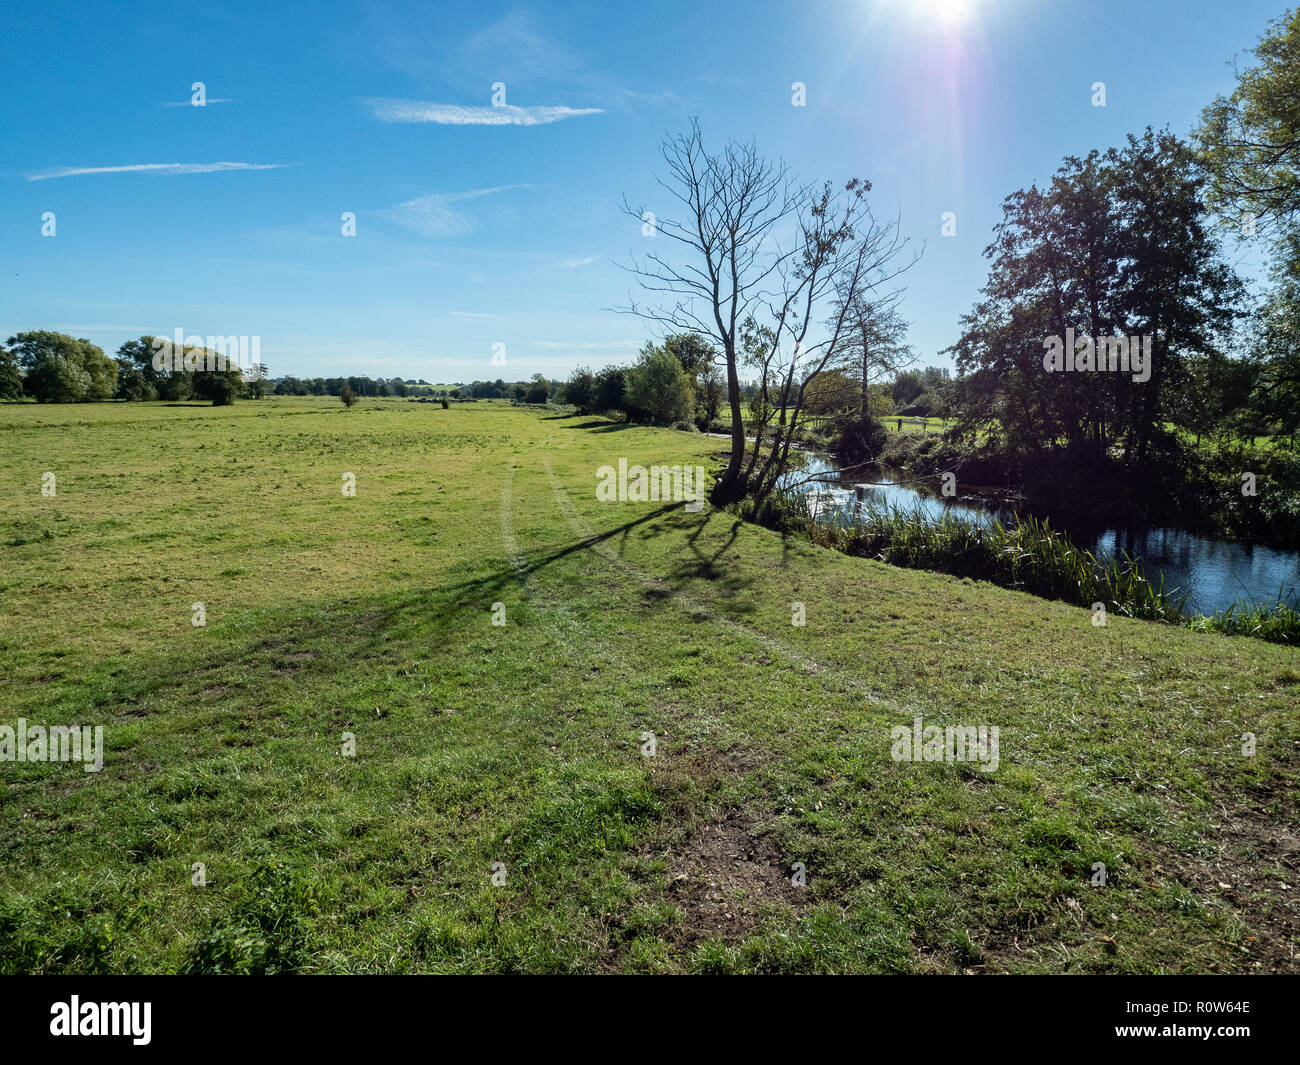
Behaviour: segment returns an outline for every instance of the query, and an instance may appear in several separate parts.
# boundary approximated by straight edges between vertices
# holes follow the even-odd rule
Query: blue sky
[[[1005,194],[1049,177],[1064,155],[1110,146],[1149,124],[1187,132],[1206,103],[1233,84],[1229,65],[1285,7],[1255,0],[836,0],[832,2],[475,4],[387,3],[6,3],[0,21],[0,336],[43,327],[90,338],[109,352],[139,334],[257,335],[273,376],[354,373],[445,381],[566,375],[576,365],[629,360],[654,330],[609,308],[626,304],[635,280],[619,266],[646,249],[639,225],[619,212],[621,197],[655,208],[659,140],[699,116],[709,143],[754,137],[763,153],[784,158],[805,181],[870,179],[875,213],[892,218],[926,254],[908,276],[903,308],[921,364],[939,364],[987,274],[982,254]],[[493,82],[503,82],[513,124],[488,124]],[[957,236],[941,237],[942,214],[957,214]],[[204,82],[208,106],[190,106],[193,82]],[[791,106],[793,82],[807,85],[807,107]],[[355,213],[357,236],[341,236],[343,211]],[[1106,107],[1091,105],[1095,81],[1106,83]],[[56,236],[41,236],[43,213],[55,213]],[[506,366],[492,365],[493,344],[505,344]]]

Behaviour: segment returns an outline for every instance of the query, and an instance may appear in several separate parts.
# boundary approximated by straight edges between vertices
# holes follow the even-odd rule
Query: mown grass
[[[47,972],[1295,971],[1300,662],[1293,648],[1113,616],[1103,629],[1086,610],[990,585],[841,555],[710,510],[595,500],[596,468],[618,462],[708,462],[717,440],[491,404],[420,404],[282,399],[219,408],[155,405],[0,407],[0,486],[9,502],[0,531],[0,723],[103,723],[107,762],[99,775],[70,764],[0,762],[0,969]],[[1003,761],[993,775],[967,764],[893,762],[889,729],[921,715],[928,723],[998,725]],[[57,497],[40,496],[45,471],[57,473]],[[356,473],[356,498],[341,495],[342,473]],[[193,603],[205,603],[207,627],[191,625]],[[1095,862],[1106,863],[1106,887],[1091,886]],[[805,888],[789,883],[796,861],[808,872]],[[343,757],[344,732],[356,736],[356,758]]]

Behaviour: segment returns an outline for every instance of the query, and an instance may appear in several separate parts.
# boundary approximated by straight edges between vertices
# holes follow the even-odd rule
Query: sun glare
[[[946,26],[957,26],[970,21],[975,12],[976,0],[918,0],[916,7],[922,16]]]

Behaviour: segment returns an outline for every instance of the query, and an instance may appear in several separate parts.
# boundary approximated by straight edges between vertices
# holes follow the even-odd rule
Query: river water
[[[1109,528],[1098,531],[1066,530],[1072,541],[1102,559],[1116,558],[1121,550],[1141,563],[1148,579],[1157,584],[1163,574],[1166,592],[1188,592],[1186,608],[1190,613],[1214,614],[1240,601],[1275,602],[1280,596],[1293,606],[1300,606],[1300,552],[1219,541],[1174,528],[1119,529]],[[948,513],[962,520],[984,523],[994,518],[1010,524],[1014,516],[1006,510],[976,504],[951,502],[884,475],[862,489],[864,504],[893,507],[907,513],[915,512],[932,519]],[[817,516],[852,515],[858,496],[854,483],[859,473],[843,476],[829,458],[805,453],[806,467],[793,475],[797,480],[816,475],[816,479],[799,490],[814,493],[813,502]]]

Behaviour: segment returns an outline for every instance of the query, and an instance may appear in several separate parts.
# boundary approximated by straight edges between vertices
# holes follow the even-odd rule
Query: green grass
[[[711,462],[722,441],[490,403],[439,405],[271,398],[224,408],[161,405],[1,406],[0,722],[104,724],[107,762],[99,775],[70,764],[0,762],[0,971],[469,972],[1113,972],[1296,971],[1300,661],[1291,647],[1114,616],[1097,628],[1087,610],[982,583],[850,557],[708,510],[595,500],[598,465]],[[922,715],[927,723],[999,726],[1001,767],[891,760],[890,728]],[[57,496],[39,494],[44,471],[57,474]],[[343,473],[356,474],[356,498],[340,494]],[[207,627],[191,625],[193,603],[205,603]],[[356,758],[341,756],[344,732],[356,735]],[[1094,863],[1106,864],[1107,886],[1090,885]],[[788,881],[795,862],[807,869],[806,887]]]

